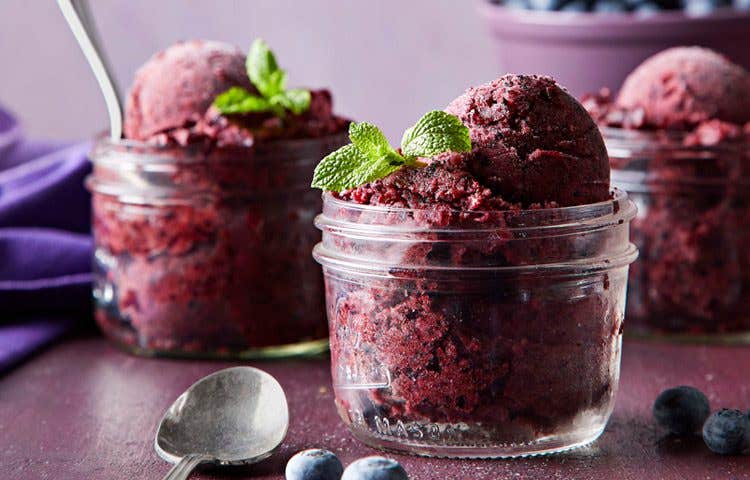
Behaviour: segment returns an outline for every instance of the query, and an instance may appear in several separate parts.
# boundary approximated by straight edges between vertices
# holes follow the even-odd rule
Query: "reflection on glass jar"
[[[610,129],[603,129],[612,164],[612,183],[628,191],[638,206],[638,214],[633,223],[633,239],[641,252],[639,261],[631,267],[628,303],[628,333],[693,341],[750,342],[750,189],[750,178],[745,170],[750,160],[750,145],[728,143],[716,146],[684,146],[680,135],[667,137],[649,133]]]
[[[197,147],[157,147],[131,142],[100,141],[93,153],[94,172],[87,182],[93,193],[93,219],[95,242],[95,316],[104,334],[134,353],[197,356],[268,357],[318,353],[327,347],[321,274],[308,254],[320,237],[312,222],[320,207],[320,193],[308,188],[313,168],[321,158],[347,141],[345,135],[318,139],[277,141],[251,149],[219,149],[207,152]]]
[[[324,210],[315,223],[323,230],[323,240],[315,249],[315,257],[324,267],[336,405],[341,416],[354,435],[368,445],[424,455],[463,457],[504,457],[561,451],[591,442],[602,432],[611,413],[617,388],[628,266],[638,254],[628,238],[629,222],[636,210],[625,194],[618,191],[612,201],[578,207],[504,212],[456,212],[434,211],[357,205],[324,195]]]

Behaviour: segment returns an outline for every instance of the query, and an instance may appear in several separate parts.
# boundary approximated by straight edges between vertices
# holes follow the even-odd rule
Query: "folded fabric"
[[[22,360],[39,348],[62,335],[77,322],[88,319],[90,308],[91,275],[90,198],[83,181],[90,171],[87,154],[90,149],[89,143],[71,145],[25,141],[17,122],[7,111],[0,108],[0,373]]]
[[[74,322],[70,317],[53,317],[46,319],[28,319],[22,323],[14,325],[5,325],[0,328],[0,373],[8,370],[39,349],[65,334],[72,326]]]

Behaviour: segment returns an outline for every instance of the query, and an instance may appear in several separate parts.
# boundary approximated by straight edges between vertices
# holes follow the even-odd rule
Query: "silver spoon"
[[[110,122],[110,136],[113,141],[121,140],[122,134],[122,105],[120,95],[109,65],[100,42],[91,14],[87,0],[58,0],[58,4],[65,18],[88,62],[96,78],[106,103]]]
[[[200,380],[177,398],[161,420],[155,440],[155,449],[162,458],[176,464],[163,480],[185,480],[193,469],[202,464],[210,464],[223,466],[252,464],[269,457],[285,438],[289,422],[287,401],[281,386],[271,375],[252,367],[235,367],[216,372]]]

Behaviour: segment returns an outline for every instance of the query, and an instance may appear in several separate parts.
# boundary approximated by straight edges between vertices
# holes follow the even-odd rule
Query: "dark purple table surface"
[[[0,478],[15,480],[41,479],[74,480],[161,479],[169,466],[155,455],[152,444],[156,426],[163,412],[178,394],[200,377],[231,364],[219,362],[145,359],[125,355],[98,338],[72,339],[48,350],[0,380]],[[692,384],[706,391],[714,408],[727,406],[750,407],[750,348],[679,346],[626,342],[616,410],[604,435],[592,446],[562,455],[517,460],[457,461],[394,455],[408,470],[412,479],[641,479],[731,479],[750,478],[750,457],[722,457],[709,453],[699,437],[684,439],[666,438],[651,422],[650,410],[653,399],[663,388],[679,384]],[[344,463],[375,452],[351,439],[336,414],[333,404],[327,359],[310,361],[268,362],[254,364],[276,376],[288,394],[291,413],[291,426],[285,443],[274,456],[248,470],[217,474],[205,473],[193,478],[249,478],[282,479],[285,462],[296,451],[311,447],[325,447],[338,453]]]

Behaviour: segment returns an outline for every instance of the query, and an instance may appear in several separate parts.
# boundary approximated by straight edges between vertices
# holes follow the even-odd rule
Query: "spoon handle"
[[[105,50],[103,42],[100,35],[91,9],[89,0],[73,0],[74,6],[79,13],[81,21],[88,32],[92,43],[97,52],[102,63],[110,78],[113,91],[118,100],[118,104],[122,106],[122,95],[118,86],[110,60]]]
[[[122,109],[118,91],[105,59],[101,57],[102,49],[98,42],[98,38],[93,30],[92,20],[86,0],[58,0],[57,2],[66,20],[86,58],[98,82],[106,103],[110,121],[111,138],[116,141],[120,139],[122,134]]]
[[[186,480],[197,466],[207,461],[205,456],[195,454],[193,455],[186,455],[177,463],[172,468],[162,480]]]

